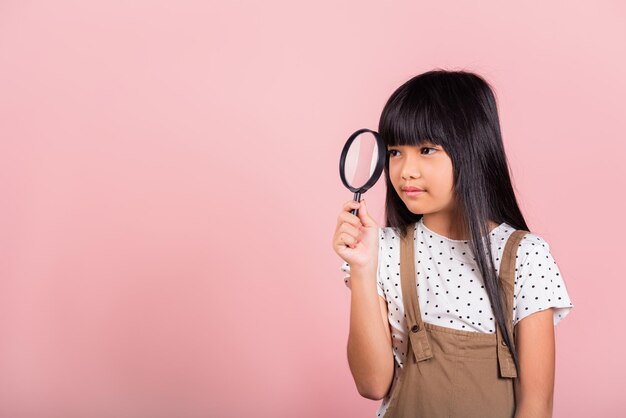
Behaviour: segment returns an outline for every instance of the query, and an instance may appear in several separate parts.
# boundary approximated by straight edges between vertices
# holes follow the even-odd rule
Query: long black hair
[[[454,173],[453,193],[457,210],[464,224],[463,230],[469,231],[469,243],[483,280],[496,320],[496,326],[500,326],[504,339],[511,351],[515,364],[519,368],[518,358],[513,338],[505,324],[503,292],[498,279],[490,245],[483,245],[483,237],[489,237],[488,220],[499,224],[505,222],[516,229],[522,229],[530,232],[518,205],[511,181],[502,139],[495,97],[491,87],[482,77],[472,72],[436,69],[413,77],[398,88],[387,101],[380,118],[378,131],[387,146],[406,145],[421,146],[426,141],[442,146],[451,159]],[[409,232],[407,227],[421,219],[423,215],[410,212],[393,187],[389,175],[389,152],[385,163],[386,195],[385,211],[386,225],[404,238]]]

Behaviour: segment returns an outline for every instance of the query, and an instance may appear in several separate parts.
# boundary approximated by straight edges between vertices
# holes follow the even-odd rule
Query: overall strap
[[[529,232],[524,230],[515,230],[509,237],[506,243],[499,269],[499,284],[503,297],[502,304],[505,315],[505,321],[508,334],[513,336],[513,328],[512,324],[514,296],[514,288],[516,272],[516,255],[522,238]],[[500,326],[496,322],[497,348],[497,354],[500,372],[501,377],[517,378],[517,371],[511,353],[504,340]],[[512,342],[514,349],[514,339]]]
[[[402,297],[405,310],[406,321],[408,328],[409,339],[408,343],[412,348],[416,362],[422,361],[433,357],[432,351],[422,319],[417,295],[414,250],[414,237],[415,223],[408,226],[408,232],[405,238],[401,239],[400,254],[400,266]]]

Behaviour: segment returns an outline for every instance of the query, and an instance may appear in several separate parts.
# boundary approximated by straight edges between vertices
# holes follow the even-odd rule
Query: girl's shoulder
[[[569,313],[574,306],[568,292],[560,267],[550,250],[550,245],[542,235],[528,232],[521,240],[517,255],[515,288],[514,325],[530,314],[553,307],[553,320],[554,326]]]
[[[397,232],[393,227],[379,227],[379,234],[381,239],[393,240],[394,242],[399,244],[401,237],[398,230]],[[416,227],[412,227],[414,228],[409,230],[409,234],[414,233],[416,229]]]
[[[526,256],[531,254],[531,252],[538,253],[548,253],[550,250],[550,245],[546,239],[541,235],[533,232],[527,231],[520,241],[518,251],[518,255]],[[379,227],[380,250],[383,254],[387,250],[392,250],[399,248],[401,237],[398,231],[391,227]],[[506,242],[511,235],[517,229],[506,223],[501,223],[491,234],[492,243],[498,247],[503,248],[502,244]],[[415,233],[416,227],[412,230],[409,230],[409,234]]]
[[[528,231],[527,231],[520,244],[524,246],[531,245],[543,245],[548,246],[547,241],[541,235]],[[493,235],[497,235],[506,239],[517,229],[506,223],[502,223],[495,230]],[[380,236],[389,239],[399,239],[399,233],[392,227],[379,227]],[[409,233],[413,232],[418,228],[416,226]]]
[[[526,231],[519,244],[519,248],[518,252],[528,252],[534,249],[539,248],[549,250],[550,246],[546,239],[541,235],[537,233]],[[496,229],[495,240],[505,241],[517,230],[507,223],[503,223]]]
[[[534,258],[533,256],[544,256],[550,253],[550,245],[548,241],[540,234],[532,232],[527,232],[522,238],[519,245],[518,252],[518,256],[522,257],[523,259],[528,258]]]

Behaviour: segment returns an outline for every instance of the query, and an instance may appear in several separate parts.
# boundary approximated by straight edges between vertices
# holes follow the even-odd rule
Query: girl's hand
[[[377,269],[378,263],[378,244],[379,237],[378,226],[375,220],[368,214],[365,202],[362,198],[361,202],[349,201],[344,204],[342,210],[339,215],[335,232],[333,239],[333,248],[340,257],[349,264],[351,269]],[[356,208],[358,209],[357,216],[352,214],[351,211]]]

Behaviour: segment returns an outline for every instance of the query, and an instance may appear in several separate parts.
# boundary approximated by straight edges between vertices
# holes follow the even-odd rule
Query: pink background
[[[341,205],[352,197],[339,181],[338,160],[344,141],[359,127],[376,129],[381,108],[395,88],[412,76],[437,67],[477,71],[495,85],[506,147],[518,196],[531,230],[548,240],[576,308],[557,328],[557,367],[554,417],[617,417],[626,414],[622,380],[626,370],[624,312],[626,286],[622,269],[625,202],[621,195],[625,180],[626,8],[619,1],[500,2],[256,1],[1,1],[0,8],[0,418],[77,417],[373,417],[379,403],[358,396],[346,360],[350,297],[331,240]],[[373,216],[383,221],[384,185],[381,180],[366,196]]]

